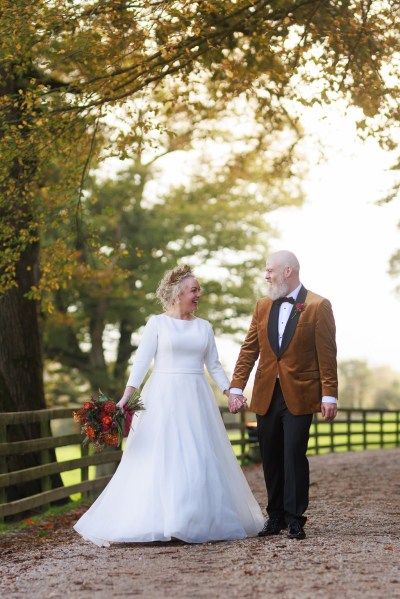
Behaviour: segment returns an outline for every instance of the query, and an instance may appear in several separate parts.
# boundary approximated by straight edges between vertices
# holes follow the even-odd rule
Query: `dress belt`
[[[157,368],[153,370],[153,373],[178,374],[204,374],[204,369],[192,369],[188,368],[186,369],[182,368],[182,369],[178,368],[164,369]]]

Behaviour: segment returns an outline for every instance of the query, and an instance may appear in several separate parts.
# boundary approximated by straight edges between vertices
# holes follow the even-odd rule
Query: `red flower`
[[[103,411],[107,414],[114,414],[116,409],[116,405],[114,402],[110,401],[105,401],[102,407]]]
[[[91,409],[92,405],[92,403],[90,402],[85,402],[83,407],[85,411],[87,411]]]
[[[305,304],[303,303],[296,303],[294,306],[294,311],[291,317],[291,319],[298,315],[299,314],[304,311],[305,307]]]
[[[112,422],[113,420],[110,416],[106,415],[102,418],[101,417],[101,422],[105,425],[109,426]]]

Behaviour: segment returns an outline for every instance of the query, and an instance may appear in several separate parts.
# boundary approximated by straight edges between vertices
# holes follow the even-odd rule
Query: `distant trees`
[[[362,360],[348,360],[339,362],[338,366],[339,378],[339,406],[344,407],[359,408],[400,409],[400,373],[394,371],[388,367],[370,367],[367,362]]]

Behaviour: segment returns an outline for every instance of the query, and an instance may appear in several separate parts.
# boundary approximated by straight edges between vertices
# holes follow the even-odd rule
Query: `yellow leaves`
[[[39,285],[33,286],[27,296],[31,299],[42,301],[42,310],[52,313],[54,309],[52,298],[54,292],[67,287],[79,268],[79,263],[80,253],[68,247],[64,239],[57,239],[48,247],[42,247],[40,263],[41,279]]]

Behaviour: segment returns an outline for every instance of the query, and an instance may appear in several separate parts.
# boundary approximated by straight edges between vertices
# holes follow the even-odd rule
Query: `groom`
[[[250,409],[256,412],[258,436],[268,497],[267,513],[268,518],[259,536],[278,535],[282,529],[288,528],[288,537],[294,539],[305,539],[304,525],[306,521],[304,514],[308,506],[309,486],[309,466],[306,453],[313,413],[321,411],[324,419],[329,422],[335,418],[337,411],[336,400],[338,392],[335,332],[335,324],[330,301],[306,289],[300,282],[299,273],[300,267],[296,256],[288,251],[280,251],[268,256],[265,277],[269,286],[268,297],[257,301],[251,324],[237,360],[230,388],[229,405],[230,411],[236,413],[246,401],[242,394],[254,365],[259,357]]]

